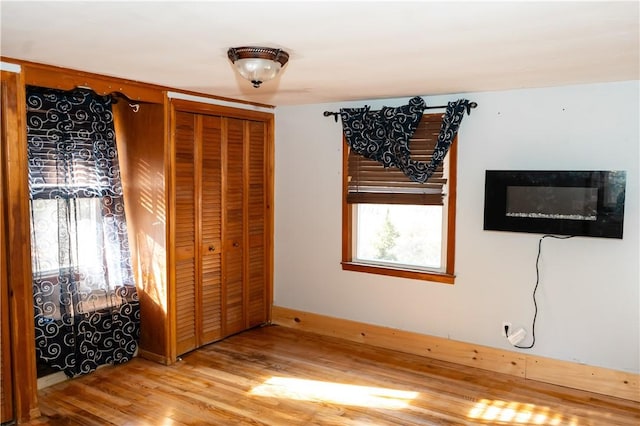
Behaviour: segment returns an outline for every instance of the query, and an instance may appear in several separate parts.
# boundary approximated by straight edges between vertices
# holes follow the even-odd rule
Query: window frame
[[[369,262],[359,262],[353,258],[354,248],[353,242],[354,222],[354,213],[355,205],[347,203],[348,179],[348,146],[343,135],[343,159],[342,216],[342,259],[341,264],[343,270],[368,273],[403,278],[423,280],[446,284],[455,284],[455,239],[457,184],[457,134],[447,153],[448,166],[447,171],[447,191],[445,204],[446,210],[446,233],[444,233],[446,247],[443,251],[446,255],[445,263],[443,272],[406,267],[402,265],[395,266],[387,264],[373,264]]]

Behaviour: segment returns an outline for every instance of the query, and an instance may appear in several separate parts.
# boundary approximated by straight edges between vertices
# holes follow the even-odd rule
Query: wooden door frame
[[[6,201],[4,218],[7,264],[6,278],[8,279],[11,349],[11,364],[13,376],[13,389],[14,417],[19,422],[30,420],[40,416],[37,399],[37,376],[35,352],[35,335],[33,303],[29,302],[33,300],[31,260],[27,150],[25,85],[23,75],[18,73],[2,71],[2,101],[5,107],[2,119],[3,148],[3,195]]]
[[[2,404],[0,408],[0,422],[2,423],[10,421],[14,419],[13,400],[13,378],[11,364],[12,357],[11,350],[9,301],[8,300],[9,295],[7,271],[8,266],[6,252],[7,245],[5,235],[5,197],[4,153],[4,149],[0,149],[0,259],[0,312],[1,316],[0,323],[1,328],[0,333],[1,340],[0,347],[2,363],[0,362],[2,368],[0,372],[2,399]],[[5,124],[3,121],[2,126],[2,147],[6,146],[7,142],[5,136]],[[2,101],[2,110],[0,117],[5,116],[4,109],[5,103]],[[2,84],[3,92],[5,86],[5,82],[3,77]]]

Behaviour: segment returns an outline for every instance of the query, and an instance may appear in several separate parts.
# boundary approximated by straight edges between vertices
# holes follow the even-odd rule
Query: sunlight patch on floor
[[[408,407],[411,401],[417,397],[420,393],[385,388],[371,387],[302,379],[281,377],[271,377],[263,383],[255,387],[248,392],[252,395],[308,401],[326,402],[345,405],[389,409],[400,409]]]
[[[173,426],[175,423],[173,419],[168,416],[167,415],[162,423],[162,426]]]
[[[484,399],[476,403],[467,416],[472,419],[479,419],[489,421],[494,421],[509,424],[527,424],[556,426],[560,424],[574,426],[578,425],[577,419],[566,419],[560,414],[551,412],[549,408],[532,404],[509,401],[492,400]]]

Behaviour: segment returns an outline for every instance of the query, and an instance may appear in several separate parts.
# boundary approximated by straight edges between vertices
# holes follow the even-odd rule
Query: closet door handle
[[[240,243],[239,245],[239,242],[234,242],[233,245],[233,247],[239,247]]]
[[[215,249],[214,245],[209,245],[208,250],[210,251],[208,252],[212,252],[216,250]]]

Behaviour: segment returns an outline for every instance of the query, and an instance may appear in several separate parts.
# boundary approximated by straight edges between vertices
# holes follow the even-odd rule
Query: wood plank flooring
[[[176,365],[164,366],[138,358],[124,365],[103,368],[89,375],[55,385],[39,391],[39,402],[43,417],[28,424],[33,426],[60,425],[275,425],[473,425],[477,424],[556,425],[640,425],[640,404],[629,401],[522,379],[276,326],[269,326],[248,331],[187,354]]]

